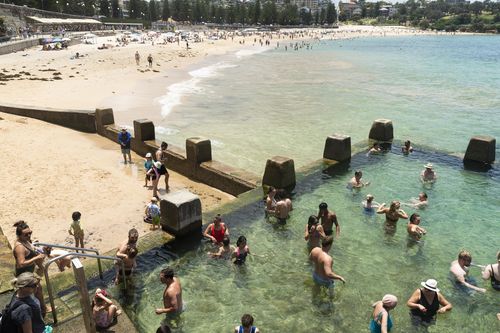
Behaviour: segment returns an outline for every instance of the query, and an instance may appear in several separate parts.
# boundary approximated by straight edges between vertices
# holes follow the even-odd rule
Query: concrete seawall
[[[196,161],[195,157],[188,157],[187,150],[169,144],[166,166],[170,169],[192,179],[208,185],[235,196],[256,188],[259,183],[259,176],[241,169],[234,168],[221,162],[211,160]],[[120,129],[114,124],[113,109],[98,110],[72,110],[45,108],[37,108],[28,106],[10,105],[0,105],[0,112],[37,119],[83,132],[90,133],[96,133],[117,143],[117,154],[119,154],[118,135]],[[139,155],[144,156],[149,152],[154,153],[159,149],[161,141],[154,140],[142,140],[133,135],[130,148]]]
[[[10,105],[0,105],[0,112],[2,112],[41,120],[80,131],[90,133],[96,133],[95,116],[95,111],[91,110],[70,110],[49,108],[43,109],[28,106]]]
[[[31,39],[13,42],[8,42],[4,44],[0,44],[0,55],[8,54],[11,53],[23,50],[40,44],[39,40],[38,38],[35,38]]]

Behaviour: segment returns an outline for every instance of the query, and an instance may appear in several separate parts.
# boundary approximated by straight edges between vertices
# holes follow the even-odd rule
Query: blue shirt
[[[131,137],[130,133],[126,132],[120,132],[118,135],[118,140],[121,145],[121,148],[124,149],[130,149],[130,145]]]
[[[157,204],[149,203],[147,207],[147,211],[149,216],[152,217],[160,216],[160,209]]]

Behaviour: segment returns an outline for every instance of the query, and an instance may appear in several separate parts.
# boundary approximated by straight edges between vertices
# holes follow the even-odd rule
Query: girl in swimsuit
[[[245,236],[240,236],[237,241],[237,247],[233,253],[231,257],[235,259],[234,264],[240,265],[245,263],[247,255],[251,253],[250,252],[248,245],[247,247],[247,241]]]
[[[109,327],[115,321],[117,316],[121,313],[109,298],[105,290],[102,290],[98,288],[93,299],[92,303],[93,315],[97,328],[101,329],[105,329]]]
[[[408,219],[408,215],[401,209],[400,208],[400,202],[398,201],[392,201],[390,206],[389,208],[385,207],[385,203],[382,203],[377,210],[378,215],[379,214],[384,214],[386,215],[386,219],[387,221],[395,224],[399,219],[399,218]]]
[[[497,263],[486,266],[486,267],[482,273],[483,280],[484,279],[490,279],[492,288],[498,291],[500,291],[500,250],[497,254]]]
[[[309,218],[308,223],[305,228],[305,235],[304,237],[307,242],[308,240],[308,245],[310,249],[314,248],[315,247],[320,247],[320,241],[326,237],[326,235],[317,217],[313,215],[312,214]]]
[[[70,235],[74,236],[75,242],[75,247],[84,248],[84,242],[83,244],[84,236],[84,232],[80,222],[81,214],[80,212],[76,211],[77,212],[73,212],[72,217],[73,222],[72,223],[69,230],[68,231]],[[78,253],[78,250],[75,251]]]

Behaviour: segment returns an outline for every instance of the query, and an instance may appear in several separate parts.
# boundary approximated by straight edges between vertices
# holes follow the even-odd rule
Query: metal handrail
[[[76,251],[80,250],[83,252],[93,252],[97,254],[99,257],[99,252],[97,249],[89,248],[83,248],[67,246],[56,244],[43,243],[39,242],[34,242],[33,245],[36,246],[46,246],[54,248],[58,248],[72,250],[76,250]],[[100,258],[97,259],[98,264],[99,274],[101,281],[103,278],[102,266],[101,263]]]
[[[49,266],[54,262],[60,259],[64,258],[68,256],[77,257],[87,257],[91,258],[111,260],[115,261],[120,261],[123,276],[124,288],[126,289],[126,283],[125,267],[122,258],[116,257],[104,256],[96,255],[81,253],[68,253],[51,259],[45,264],[44,268],[44,272],[47,288],[49,299],[52,309],[52,314],[55,325],[57,322],[57,318],[56,309],[52,292],[52,288],[50,283],[48,271]]]

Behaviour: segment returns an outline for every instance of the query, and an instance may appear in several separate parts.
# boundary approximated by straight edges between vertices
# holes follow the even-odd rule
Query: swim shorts
[[[334,286],[334,281],[331,279],[326,279],[313,272],[312,276],[315,283],[321,286],[323,286],[329,288],[333,288]]]

